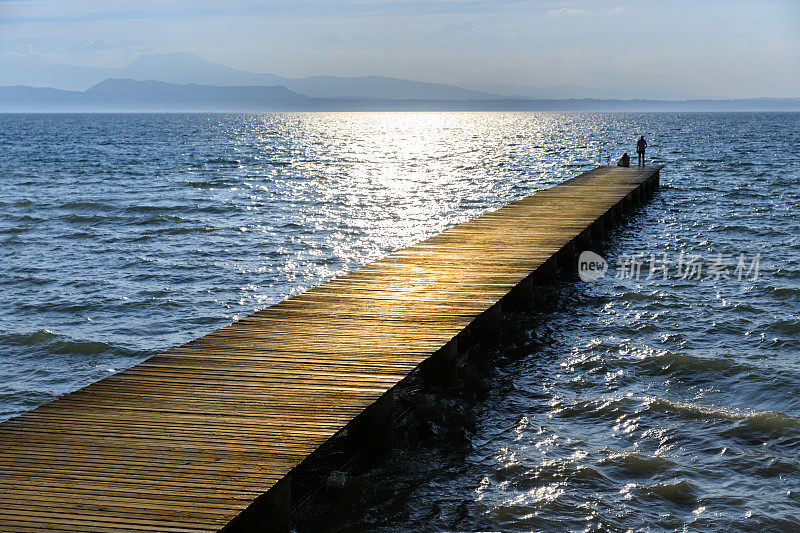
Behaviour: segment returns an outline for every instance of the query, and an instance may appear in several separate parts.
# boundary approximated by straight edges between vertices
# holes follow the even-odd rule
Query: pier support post
[[[572,268],[575,261],[576,251],[576,240],[573,238],[557,253],[557,273],[562,273],[567,271]]]
[[[483,331],[481,341],[487,348],[492,349],[499,348],[501,344],[502,314],[502,300],[491,307],[480,316],[481,324],[480,326]]]
[[[604,217],[602,217],[590,225],[590,242],[598,241],[602,239],[604,234]]]
[[[638,207],[642,206],[646,200],[643,188],[640,186],[633,191],[635,203],[635,206]]]
[[[360,448],[370,455],[380,455],[392,449],[394,441],[394,426],[392,418],[394,403],[394,390],[389,390],[354,419],[351,433]]]
[[[632,194],[628,193],[620,202],[621,208],[623,214],[629,214],[632,210]]]
[[[592,230],[591,226],[578,235],[575,239],[575,247],[576,245],[575,255],[577,255],[581,252],[589,248],[590,246],[592,235]]]
[[[616,222],[622,219],[623,216],[622,203],[621,201],[614,205],[612,209],[614,222]]]
[[[557,279],[557,268],[558,264],[556,255],[553,255],[539,267],[535,271],[532,275],[533,284],[549,284],[553,282]]]
[[[428,385],[437,386],[443,386],[453,383],[457,375],[458,342],[457,337],[452,339],[424,362],[421,369],[424,382]]]
[[[502,308],[510,310],[520,310],[525,311],[530,310],[531,306],[533,287],[534,284],[532,275],[529,275],[514,288],[501,300]]]
[[[660,187],[660,172],[657,171],[657,172],[650,177],[647,181],[649,184],[651,188],[651,193],[653,193],[659,189]]]
[[[615,210],[612,206],[602,217],[603,229],[605,233],[613,229],[615,221]]]

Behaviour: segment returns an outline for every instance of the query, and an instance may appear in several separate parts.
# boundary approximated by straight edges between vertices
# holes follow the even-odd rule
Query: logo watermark
[[[605,275],[608,269],[608,262],[601,256],[591,251],[586,250],[581,253],[578,260],[578,271],[580,279],[585,282],[591,282],[601,278]]]
[[[759,277],[761,254],[749,255],[741,253],[737,256],[730,254],[713,254],[708,257],[682,252],[673,258],[668,253],[656,254],[621,254],[616,257],[615,279],[649,280],[656,279],[666,280],[671,279],[681,280],[714,281],[726,280],[749,281],[756,281]],[[580,254],[578,261],[578,273],[581,280],[585,282],[595,281],[605,276],[608,270],[608,262],[600,255],[590,251],[585,251]]]

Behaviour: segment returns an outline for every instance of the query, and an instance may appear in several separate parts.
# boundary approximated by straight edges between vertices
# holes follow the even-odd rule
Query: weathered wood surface
[[[526,280],[551,257],[587,236],[614,215],[647,197],[658,184],[658,167],[634,168],[600,167],[561,184],[505,206],[256,313],[208,335],[168,351],[0,425],[0,531],[150,531],[193,532],[219,530],[285,476],[305,458],[464,329]]]

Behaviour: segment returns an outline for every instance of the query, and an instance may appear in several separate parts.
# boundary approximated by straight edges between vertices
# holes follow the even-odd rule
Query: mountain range
[[[423,82],[383,76],[344,77],[338,76],[315,76],[300,78],[290,78],[267,73],[255,73],[226,66],[187,52],[142,55],[125,66],[116,68],[68,65],[32,59],[0,61],[0,86],[19,85],[81,91],[88,89],[106,79],[129,79],[141,81],[156,80],[170,83],[221,86],[283,86],[292,91],[314,97],[334,97],[412,99],[488,99],[492,98],[597,99],[676,99],[697,98],[697,95],[672,94],[655,88],[650,90],[608,89],[569,85],[538,87],[517,84],[497,83],[448,84]]]
[[[0,112],[258,112],[283,111],[580,111],[800,111],[800,99],[700,100],[642,100],[486,98],[441,100],[437,99],[389,98],[313,97],[292,91],[282,86],[217,86],[193,84],[177,84],[154,81],[107,79],[84,91],[70,91],[58,89],[21,86],[0,86]]]
[[[157,112],[224,111],[234,112],[340,110],[470,110],[657,111],[793,111],[800,110],[800,99],[690,100],[660,95],[642,99],[633,91],[621,92],[570,86],[543,88],[493,83],[471,85],[467,87],[378,76],[354,77],[316,76],[301,78],[288,78],[266,73],[252,73],[209,61],[189,52],[160,55],[144,55],[122,68],[77,66],[30,61],[0,61],[0,112],[152,111]]]
[[[429,99],[485,99],[499,96],[489,92],[469,89],[443,84],[422,82],[381,76],[350,77],[316,76],[301,78],[289,78],[266,73],[254,73],[237,69],[204,59],[192,53],[179,53],[143,55],[122,68],[110,68],[66,65],[29,61],[0,61],[0,86],[18,85],[84,91],[107,79],[128,79],[142,81],[156,80],[169,83],[220,86],[282,86],[292,91],[313,97],[394,98]]]

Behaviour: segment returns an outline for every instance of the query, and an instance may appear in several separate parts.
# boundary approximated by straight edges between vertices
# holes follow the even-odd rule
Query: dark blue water
[[[332,480],[329,497],[342,503],[318,527],[398,530],[800,530],[800,165],[800,114],[335,113],[256,115],[0,115],[0,418],[7,418],[204,333],[469,218],[595,166],[601,147],[618,156],[645,133],[653,163],[666,164],[658,197],[619,228],[600,252],[612,263],[607,276],[592,284],[568,280],[546,290],[540,312],[510,316],[506,343],[485,396],[465,402],[429,397],[431,441],[393,453],[388,463],[364,475]],[[717,256],[732,263],[720,279],[681,279],[673,264],[667,279],[649,272],[648,259],[666,254],[669,260],[695,256],[705,278]],[[638,279],[616,276],[635,253],[644,261]],[[748,268],[758,256],[758,274],[736,275],[740,257]]]

